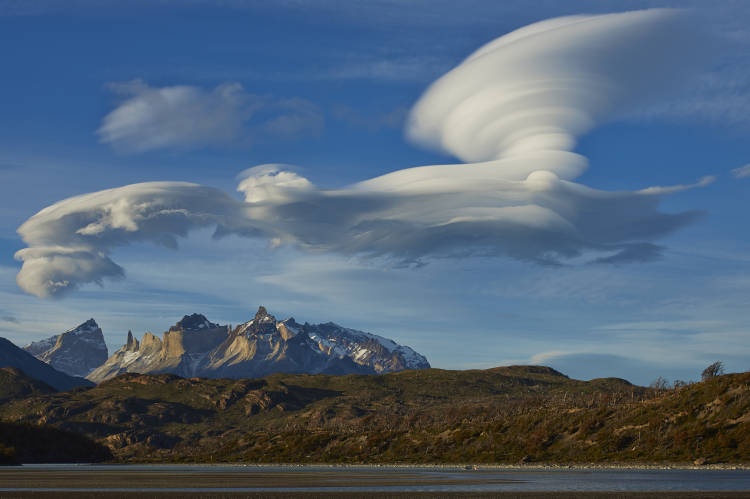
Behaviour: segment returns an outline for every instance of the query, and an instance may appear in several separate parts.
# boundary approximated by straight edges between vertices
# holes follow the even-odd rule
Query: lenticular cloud
[[[18,229],[28,247],[15,254],[24,263],[16,281],[25,291],[40,296],[61,296],[82,284],[123,276],[123,269],[110,259],[112,248],[143,241],[172,247],[193,228],[215,227],[217,236],[232,234],[267,238],[273,245],[292,244],[304,250],[366,256],[388,256],[408,263],[436,257],[460,257],[477,254],[507,257],[550,264],[562,264],[577,259],[601,263],[643,262],[660,256],[657,239],[693,221],[698,212],[664,213],[657,208],[663,195],[710,182],[707,178],[692,186],[655,187],[633,192],[604,192],[571,181],[588,167],[586,158],[572,151],[579,136],[603,121],[615,118],[619,111],[657,94],[688,70],[691,62],[684,57],[694,42],[682,16],[674,11],[651,10],[626,13],[553,19],[528,26],[490,42],[432,85],[414,107],[407,126],[407,136],[419,144],[447,151],[467,163],[408,168],[336,190],[323,190],[285,165],[264,165],[243,172],[238,188],[245,200],[238,200],[221,191],[194,184],[171,182],[136,184],[67,199],[36,213]]]
[[[419,143],[440,148],[467,162],[484,161],[542,151],[571,151],[575,144],[576,138],[621,109],[633,105],[673,83],[693,64],[697,46],[685,23],[684,14],[671,10],[649,10],[617,14],[565,17],[540,22],[520,29],[486,44],[433,84],[412,110],[407,134]],[[579,170],[559,170],[553,162],[547,166],[561,176],[574,177]]]

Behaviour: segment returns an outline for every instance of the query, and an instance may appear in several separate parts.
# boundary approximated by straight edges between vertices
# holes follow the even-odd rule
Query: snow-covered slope
[[[303,330],[317,345],[319,349],[332,355],[350,357],[357,365],[367,366],[377,373],[382,373],[410,369],[422,369],[431,367],[426,358],[407,346],[399,345],[393,341],[378,335],[342,327],[332,322],[314,325],[304,325]]]
[[[212,323],[200,314],[188,315],[165,333],[162,340],[147,332],[139,343],[129,332],[127,343],[100,367],[89,375],[88,379],[98,383],[124,372],[154,373],[168,372],[184,376],[247,378],[264,376],[275,372],[348,374],[353,373],[375,374],[401,370],[430,368],[426,358],[413,350],[381,336],[342,327],[332,323],[314,325],[297,323],[293,318],[279,321],[261,306],[252,320],[239,325],[233,329]]]
[[[40,341],[34,342],[24,347],[26,351],[60,371],[73,376],[84,377],[107,360],[108,352],[101,329],[93,318],[61,334]]]

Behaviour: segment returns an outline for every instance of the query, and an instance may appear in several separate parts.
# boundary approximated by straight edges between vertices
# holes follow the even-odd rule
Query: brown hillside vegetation
[[[115,458],[122,461],[371,463],[664,462],[750,463],[750,373],[724,375],[672,390],[659,390],[635,386],[622,379],[573,380],[547,367],[515,366],[473,371],[418,370],[374,376],[278,375],[248,380],[182,378],[172,375],[123,374],[94,388],[58,393],[39,393],[0,404],[0,418],[6,421],[48,425],[85,434],[110,448]]]
[[[57,392],[54,388],[41,381],[26,375],[23,371],[14,367],[5,367],[0,369],[0,404],[7,401],[39,394],[47,394]]]

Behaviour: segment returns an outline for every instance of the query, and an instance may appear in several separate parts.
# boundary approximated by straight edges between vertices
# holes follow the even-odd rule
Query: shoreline
[[[569,464],[547,463],[499,464],[462,463],[456,464],[434,463],[436,464],[388,463],[360,464],[338,463],[241,463],[237,462],[217,463],[153,462],[139,462],[68,463],[23,463],[19,465],[0,466],[0,469],[24,468],[28,469],[50,467],[56,468],[65,467],[89,467],[94,466],[103,468],[124,466],[187,467],[211,467],[272,469],[270,468],[307,469],[311,468],[364,470],[379,469],[401,469],[428,470],[432,469],[466,471],[501,470],[527,471],[574,470],[708,470],[750,470],[750,463],[715,463],[700,465],[689,463],[671,463],[667,464],[649,463],[581,463]]]
[[[398,465],[282,464],[243,464],[173,465],[162,464],[33,465],[0,468],[0,498],[66,498],[106,499],[174,498],[229,499],[254,497],[277,498],[341,498],[372,499],[377,498],[408,499],[416,497],[467,498],[514,497],[521,498],[536,497],[570,499],[585,497],[629,498],[670,497],[701,498],[750,497],[750,476],[746,469],[732,471],[703,469],[686,471],[671,467],[607,468],[544,466],[534,465],[463,467],[452,465]]]

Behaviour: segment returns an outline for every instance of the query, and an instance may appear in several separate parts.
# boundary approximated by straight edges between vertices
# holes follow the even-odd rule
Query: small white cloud
[[[225,83],[209,91],[198,87],[184,85],[161,87],[151,87],[140,80],[109,84],[111,90],[126,99],[105,117],[97,132],[102,142],[126,152],[141,152],[164,148],[191,149],[249,139],[259,135],[268,137],[281,136],[288,137],[306,133],[319,134],[323,124],[323,116],[316,105],[303,99],[276,99],[248,94],[239,83]]]
[[[260,203],[277,203],[298,200],[304,193],[315,190],[314,185],[304,178],[292,171],[291,165],[277,164],[266,164],[257,166],[243,171],[239,176],[241,181],[236,190],[245,193],[246,202],[255,204]]]
[[[747,165],[740,167],[731,170],[732,175],[736,178],[743,178],[750,177],[750,164],[747,164]]]

